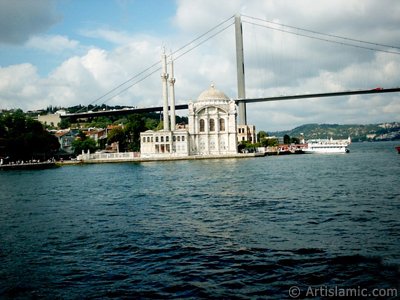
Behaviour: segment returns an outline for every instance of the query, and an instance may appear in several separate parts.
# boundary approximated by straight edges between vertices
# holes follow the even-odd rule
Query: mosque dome
[[[198,98],[197,101],[201,101],[220,100],[230,100],[228,96],[226,94],[215,88],[214,84],[210,84],[212,85],[206,90],[201,93]]]

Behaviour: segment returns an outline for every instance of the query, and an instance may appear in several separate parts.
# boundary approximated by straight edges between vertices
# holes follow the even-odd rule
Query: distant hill
[[[394,140],[400,139],[400,122],[393,122],[391,123],[361,125],[353,124],[349,125],[327,124],[310,124],[302,125],[291,130],[272,132],[268,132],[268,136],[274,136],[281,137],[287,134],[291,137],[300,137],[301,134],[304,134],[305,139],[322,139],[326,138],[341,139],[345,139],[350,136],[353,141],[371,141]]]

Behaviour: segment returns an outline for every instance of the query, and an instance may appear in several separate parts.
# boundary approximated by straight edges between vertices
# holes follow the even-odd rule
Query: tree
[[[296,137],[292,137],[291,139],[291,143],[294,144],[300,144],[300,139]]]
[[[290,144],[291,140],[289,135],[285,134],[283,138],[284,145],[285,144]]]
[[[127,143],[127,138],[124,129],[120,127],[116,127],[112,129],[111,129],[108,134],[107,137],[107,144],[111,144],[115,142],[118,142],[119,146],[119,149],[123,151],[126,149]]]
[[[128,117],[128,122],[125,127],[125,131],[126,135],[128,138],[128,149],[132,151],[140,151],[140,132],[142,132],[146,130],[145,123],[145,119],[142,115],[138,114],[133,114]]]
[[[153,130],[157,128],[157,127],[160,123],[160,121],[152,118],[146,118],[145,123],[145,127],[150,130]]]
[[[70,121],[68,119],[65,118],[61,119],[61,120],[59,124],[59,128],[62,129],[66,129],[70,127],[71,125]]]
[[[90,124],[89,123],[89,127],[104,128],[106,128],[108,124],[109,125],[113,123],[112,122],[108,117],[102,116],[100,117],[94,118]]]
[[[72,147],[76,156],[82,153],[82,149],[85,153],[89,150],[90,153],[94,153],[98,148],[96,144],[96,141],[92,139],[87,137],[84,133],[85,132],[80,131],[77,136],[75,140],[72,143]]]
[[[264,131],[259,131],[257,135],[258,142],[259,141],[260,141],[268,137],[268,133]]]
[[[16,111],[3,114],[0,117],[0,129],[1,147],[2,151],[1,155],[10,157],[11,160],[46,159],[51,157],[59,148],[59,143],[57,138],[46,131],[41,123],[25,115],[22,110],[16,110]]]

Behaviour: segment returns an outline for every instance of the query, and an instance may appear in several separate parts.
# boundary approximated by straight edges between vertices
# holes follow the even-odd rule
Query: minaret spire
[[[167,82],[168,78],[167,67],[167,61],[165,52],[165,48],[161,57],[162,65],[162,75],[161,73],[162,85],[163,105],[163,124],[164,130],[168,131],[170,130],[169,125],[169,121],[168,108],[169,110],[168,103],[168,87]]]
[[[169,80],[170,88],[171,109],[170,114],[171,112],[171,130],[174,131],[176,126],[175,107],[175,96],[174,85],[176,80],[174,77],[174,64],[172,56],[172,54],[171,53],[170,60],[170,75],[171,75]]]

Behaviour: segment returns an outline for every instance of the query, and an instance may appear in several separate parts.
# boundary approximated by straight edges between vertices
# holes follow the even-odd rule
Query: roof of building
[[[215,88],[214,84],[210,84],[212,85],[206,90],[201,93],[198,98],[197,101],[201,101],[220,100],[230,100],[228,96],[226,94]]]

